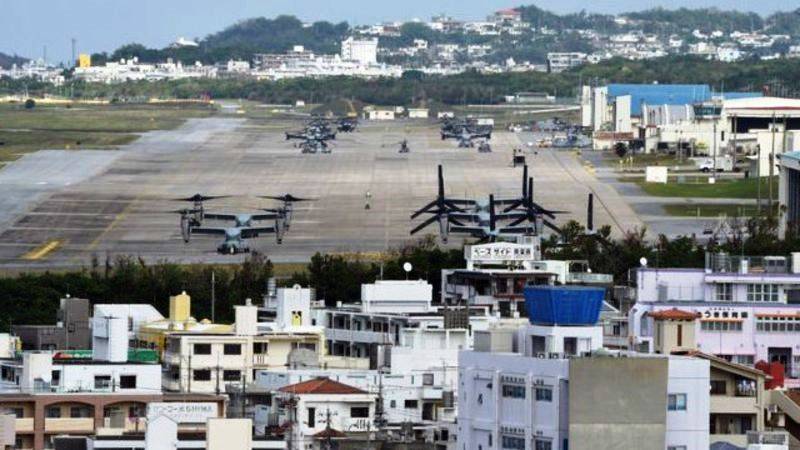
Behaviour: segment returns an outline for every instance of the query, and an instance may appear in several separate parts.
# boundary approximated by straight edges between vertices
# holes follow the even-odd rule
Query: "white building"
[[[481,449],[497,448],[543,450],[614,448],[707,450],[709,446],[709,362],[687,357],[635,357],[631,354],[610,354],[602,350],[602,327],[589,323],[572,326],[538,323],[523,327],[516,333],[499,336],[491,346],[476,346],[475,350],[462,352],[459,357],[458,448]]]
[[[272,398],[270,413],[277,415],[277,423],[293,422],[291,428],[285,432],[291,435],[290,440],[301,448],[308,448],[321,433],[334,433],[338,437],[362,434],[375,429],[375,400],[376,396],[365,391],[327,378],[318,378],[282,387],[277,390]]]
[[[785,370],[786,386],[793,387],[800,386],[800,355],[796,349],[800,344],[800,321],[794,317],[800,317],[800,254],[792,254],[791,258],[781,257],[742,257],[723,254],[708,254],[705,268],[691,269],[641,268],[636,271],[636,303],[629,313],[630,347],[639,351],[668,353],[674,350],[697,350],[751,367],[760,360],[766,363],[779,362]]]
[[[377,38],[367,39],[356,39],[352,37],[349,37],[341,43],[341,58],[346,61],[355,61],[366,65],[377,64],[378,40]]]
[[[211,333],[195,332],[175,332],[167,335],[163,361],[165,374],[164,388],[169,391],[206,393],[223,392],[228,384],[239,386],[243,383],[252,383],[255,369],[265,369],[293,365],[318,367],[323,361],[321,356],[325,353],[323,328],[310,325],[309,303],[306,289],[295,288],[278,290],[280,308],[276,323],[260,325],[257,321],[257,307],[250,304],[236,306],[236,320],[232,331]]]
[[[547,54],[548,70],[549,72],[556,73],[564,71],[574,67],[577,67],[586,63],[587,58],[587,54],[578,52],[551,52]]]

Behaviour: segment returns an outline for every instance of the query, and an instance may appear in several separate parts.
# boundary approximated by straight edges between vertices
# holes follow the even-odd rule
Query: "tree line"
[[[239,98],[265,102],[290,104],[301,98],[308,103],[326,103],[344,98],[374,105],[414,105],[424,101],[453,105],[502,103],[504,96],[523,91],[542,91],[562,97],[576,97],[580,84],[633,83],[679,83],[710,84],[715,91],[761,91],[766,87],[771,95],[800,97],[800,59],[759,60],[751,59],[728,63],[691,56],[669,56],[652,60],[634,61],[617,58],[594,64],[588,64],[563,73],[530,72],[487,74],[471,71],[448,76],[424,74],[418,71],[408,71],[400,78],[365,79],[341,76],[316,79],[301,78],[272,81],[244,78],[190,79],[166,81],[133,81],[116,84],[88,83],[77,80],[69,80],[66,90],[78,98],[119,100],[149,98],[193,99],[209,96],[213,98]],[[62,92],[66,89],[34,80],[14,80],[0,77],[0,95],[28,92],[33,96]]]
[[[267,290],[268,281],[273,275],[273,266],[268,257],[254,252],[241,264],[227,266],[183,265],[167,262],[148,264],[134,257],[120,257],[100,264],[97,260],[88,268],[64,272],[27,273],[0,278],[0,331],[9,331],[11,324],[49,324],[54,322],[59,298],[68,295],[87,298],[96,303],[149,303],[166,315],[169,297],[184,290],[192,296],[192,313],[198,320],[211,317],[212,280],[213,272],[217,322],[233,322],[234,305],[244,303],[248,297],[258,304]],[[662,235],[651,239],[644,230],[632,230],[619,239],[612,239],[610,227],[604,227],[589,235],[582,225],[574,221],[564,224],[560,238],[553,236],[543,241],[544,259],[587,260],[593,272],[613,274],[615,284],[630,284],[629,271],[639,266],[641,257],[647,258],[651,267],[702,268],[706,252],[723,252],[756,256],[785,255],[800,250],[800,234],[793,231],[784,239],[776,239],[776,224],[773,218],[756,218],[736,223],[733,234],[702,241],[693,236],[670,238]],[[438,301],[442,269],[464,267],[463,249],[439,248],[433,235],[389,251],[378,260],[356,255],[315,254],[304,270],[278,280],[278,286],[299,285],[316,289],[316,297],[330,306],[360,299],[361,285],[380,279],[425,279],[433,286],[434,301]],[[402,267],[408,261],[413,269],[407,274]]]

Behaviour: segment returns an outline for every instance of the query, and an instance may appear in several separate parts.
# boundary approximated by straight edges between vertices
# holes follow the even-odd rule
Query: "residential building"
[[[551,52],[547,54],[548,72],[557,73],[582,65],[587,62],[587,54],[578,52]]]
[[[359,63],[368,65],[377,64],[378,40],[377,38],[367,39],[356,39],[352,37],[349,37],[341,43],[341,59],[347,61],[355,61]]]
[[[128,348],[127,321],[122,318],[95,317],[92,329],[94,346],[92,350],[65,350],[57,352],[24,352],[14,358],[0,360],[0,410],[14,414],[18,448],[51,449],[54,436],[63,434],[76,435],[91,435],[103,428],[119,430],[139,430],[144,428],[146,409],[155,402],[184,403],[213,403],[215,414],[224,414],[225,398],[210,396],[164,396],[161,391],[161,368],[154,350],[136,350]]]
[[[11,332],[21,340],[22,350],[40,350],[91,349],[91,331],[89,323],[90,317],[90,303],[88,299],[74,298],[68,296],[59,300],[59,308],[55,325],[12,325]]]
[[[800,278],[800,254],[793,254],[789,257],[752,257],[723,254],[707,254],[705,267],[697,269],[643,268],[636,269],[636,303],[629,312],[630,348],[645,352],[659,352],[665,354],[678,350],[698,350],[737,363],[753,367],[757,362],[780,363],[785,372],[787,388],[800,386],[800,354],[795,350],[800,343]]]
[[[227,385],[237,386],[253,383],[254,370],[281,367],[317,367],[324,363],[325,345],[324,334],[321,327],[310,325],[309,303],[297,300],[303,290],[297,285],[294,289],[278,289],[280,309],[275,323],[259,324],[257,320],[258,307],[248,302],[244,305],[235,306],[236,320],[230,332],[207,333],[199,331],[170,332],[166,338],[166,347],[163,358],[165,374],[163,385],[165,390],[179,392],[219,393],[225,391]]]
[[[283,424],[289,422],[284,432],[288,434],[287,439],[300,448],[308,448],[314,444],[315,438],[326,433],[335,433],[336,437],[364,434],[375,428],[375,402],[376,396],[365,391],[327,378],[318,378],[282,387],[275,392],[270,407],[270,414],[276,415],[274,423]]]
[[[586,261],[541,260],[540,240],[536,237],[525,237],[521,243],[502,242],[465,246],[466,269],[446,269],[442,271],[442,283],[441,290],[442,302],[447,305],[465,305],[471,307],[484,307],[505,317],[512,317],[516,315],[526,316],[523,292],[526,285],[578,284],[609,286],[613,283],[611,275],[591,272]]]
[[[513,334],[498,336],[493,348],[484,345],[460,353],[457,434],[458,448],[483,449],[495,448],[550,450],[631,448],[661,450],[666,449],[709,449],[709,362],[701,359],[684,356],[637,356],[631,353],[612,353],[602,349],[602,327],[597,323],[602,305],[603,291],[599,289],[567,287],[555,288],[528,287],[525,293],[531,313],[530,323]]]

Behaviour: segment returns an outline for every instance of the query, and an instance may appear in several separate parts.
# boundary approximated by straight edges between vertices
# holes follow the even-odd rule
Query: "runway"
[[[0,172],[0,186],[14,193],[3,200],[0,222],[0,266],[10,268],[83,266],[120,255],[132,255],[150,262],[222,263],[239,261],[244,257],[215,254],[217,239],[211,236],[195,236],[188,245],[181,240],[178,215],[167,212],[192,205],[169,200],[198,193],[232,196],[206,203],[206,211],[246,213],[279,205],[256,196],[288,194],[317,200],[296,205],[292,226],[280,246],[269,234],[250,241],[250,246],[278,262],[303,262],[316,252],[375,252],[402,245],[415,239],[408,232],[418,222],[409,220],[410,213],[433,199],[436,193],[436,166],[443,163],[447,195],[470,198],[481,196],[513,197],[520,195],[522,167],[511,167],[512,148],[522,146],[514,133],[495,131],[492,154],[457,148],[455,142],[440,140],[436,123],[421,121],[363,122],[356,133],[338,135],[332,154],[303,154],[284,138],[283,131],[299,127],[300,122],[278,121],[254,121],[223,117],[192,119],[176,130],[149,133],[119,150],[74,152],[60,151],[37,152],[10,164]],[[526,154],[535,183],[536,199],[547,208],[569,211],[555,221],[560,224],[570,219],[585,221],[586,193],[595,192],[596,225],[611,224],[616,234],[642,224],[639,217],[616,192],[587,171],[572,152],[561,150],[540,150]],[[399,155],[398,142],[407,138],[412,152]],[[371,194],[370,209],[365,209],[367,191]],[[460,246],[460,240],[451,238],[450,246]]]

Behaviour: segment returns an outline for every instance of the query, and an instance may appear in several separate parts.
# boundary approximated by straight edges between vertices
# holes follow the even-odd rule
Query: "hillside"
[[[4,53],[0,52],[0,68],[10,68],[14,64],[20,65],[28,60],[27,59],[16,55],[11,56]]]

